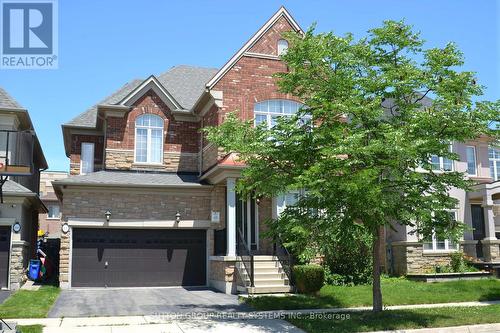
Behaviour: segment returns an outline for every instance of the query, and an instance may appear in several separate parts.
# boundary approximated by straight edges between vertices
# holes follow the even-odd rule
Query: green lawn
[[[20,333],[42,333],[43,331],[43,326],[41,325],[31,325],[27,326],[17,326],[18,329]]]
[[[6,319],[9,318],[42,318],[46,317],[50,309],[60,293],[60,289],[52,286],[45,286],[36,291],[20,290],[11,295],[4,303],[0,305],[0,318]],[[37,332],[35,331],[27,331],[30,332]]]
[[[500,300],[500,279],[492,279],[430,283],[412,281],[402,278],[383,278],[382,283],[383,301],[384,305],[394,305],[415,304],[494,300]],[[266,296],[249,298],[244,301],[248,304],[258,310],[293,309],[323,308],[371,306],[372,302],[372,294],[371,285],[364,285],[360,286],[324,286],[317,296],[295,295],[283,297]]]
[[[367,312],[344,314],[345,318],[343,320],[339,319],[325,318],[321,319],[313,318],[306,319],[302,318],[288,319],[293,324],[309,333],[333,332],[337,333],[360,332],[388,330],[456,326],[476,324],[483,324],[500,322],[500,305],[490,305],[492,306],[477,307],[422,309],[403,310],[391,311],[387,310],[378,314]],[[329,314],[322,314],[325,316]]]

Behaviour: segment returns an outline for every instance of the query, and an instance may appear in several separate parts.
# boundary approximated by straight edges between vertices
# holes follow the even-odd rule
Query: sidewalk
[[[88,332],[109,333],[113,332],[126,333],[144,330],[150,332],[211,332],[243,330],[250,332],[267,332],[271,331],[290,332],[303,332],[285,320],[286,316],[300,314],[304,315],[322,313],[340,313],[370,311],[372,307],[357,307],[351,308],[313,309],[242,312],[225,312],[180,314],[169,313],[154,315],[138,316],[99,317],[61,318],[13,319],[8,321],[15,321],[19,325],[33,325],[37,324],[45,326],[44,333],[59,333],[68,332],[81,333]],[[427,308],[488,306],[500,303],[500,301],[481,301],[479,302],[469,302],[426,304],[389,306],[384,310],[393,310]],[[389,331],[399,333],[420,332],[424,333],[435,332],[450,332],[450,329],[442,328],[441,329],[419,330],[411,330]],[[500,332],[500,328],[495,327],[493,331],[481,331],[459,330],[455,332]],[[486,325],[477,325],[480,329]],[[469,329],[465,326],[459,329]]]

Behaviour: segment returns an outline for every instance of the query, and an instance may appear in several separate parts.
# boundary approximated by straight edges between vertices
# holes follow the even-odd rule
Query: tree
[[[281,235],[285,242],[299,248],[308,248],[311,252],[318,251],[330,241],[341,241],[363,230],[373,236],[373,311],[382,311],[382,298],[380,285],[381,233],[384,227],[392,228],[397,224],[410,225],[420,237],[428,237],[434,232],[437,236],[458,238],[463,232],[464,224],[451,218],[448,210],[455,208],[458,202],[447,194],[450,188],[468,189],[471,184],[460,172],[435,172],[430,161],[433,155],[455,160],[459,157],[449,149],[450,142],[465,142],[487,134],[493,138],[497,135],[492,122],[499,119],[500,102],[477,101],[484,88],[476,83],[475,72],[460,71],[464,57],[453,42],[442,48],[423,49],[422,37],[402,21],[385,21],[381,27],[370,30],[365,38],[357,40],[351,35],[337,36],[332,33],[315,34],[313,26],[304,35],[286,34],[290,47],[282,58],[288,66],[288,72],[276,74],[280,90],[295,96],[307,105],[293,117],[283,117],[269,130],[265,125],[253,126],[253,122],[239,120],[236,112],[228,114],[222,125],[206,129],[208,139],[229,152],[238,152],[239,157],[247,166],[237,184],[238,191],[256,196],[273,196],[299,189],[305,190],[296,205],[288,208],[272,225],[272,232]]]

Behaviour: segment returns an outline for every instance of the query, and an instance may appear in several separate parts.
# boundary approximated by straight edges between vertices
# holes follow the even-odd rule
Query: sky
[[[480,84],[487,86],[484,99],[495,100],[500,98],[500,54],[499,50],[500,24],[500,1],[492,0],[372,0],[283,1],[265,0],[241,1],[237,0],[173,1],[147,0],[59,0],[59,68],[55,70],[0,70],[0,85],[29,111],[47,160],[50,170],[69,171],[69,161],[64,152],[61,126],[132,79],[145,78],[152,74],[159,74],[176,65],[184,64],[220,68],[283,4],[305,30],[316,21],[318,32],[332,31],[337,34],[354,33],[355,37],[363,37],[369,29],[378,26],[386,19],[405,20],[421,33],[428,47],[440,47],[451,41],[456,42],[465,55],[464,70],[475,70]]]

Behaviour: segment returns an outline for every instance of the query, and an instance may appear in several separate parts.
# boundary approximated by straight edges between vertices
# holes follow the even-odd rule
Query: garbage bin
[[[30,260],[28,273],[28,277],[29,279],[34,281],[38,279],[40,271],[41,265],[41,264],[40,260],[34,259],[36,260]]]

